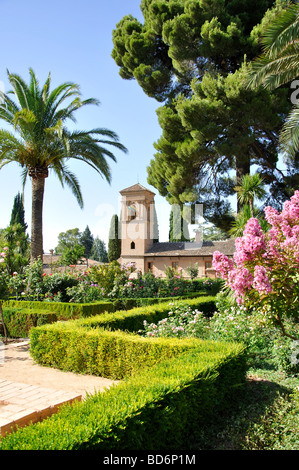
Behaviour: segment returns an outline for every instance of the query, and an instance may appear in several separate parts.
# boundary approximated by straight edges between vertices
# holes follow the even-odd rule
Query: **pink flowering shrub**
[[[225,280],[226,284],[233,292],[238,304],[245,304],[252,307],[259,307],[276,325],[281,327],[284,334],[296,340],[294,335],[286,331],[284,321],[287,316],[298,323],[299,297],[299,191],[295,191],[290,200],[285,202],[281,213],[271,207],[265,207],[265,217],[270,227],[268,231],[264,233],[257,219],[252,217],[247,223],[242,236],[236,239],[235,244],[236,250],[232,259],[219,252],[215,252],[213,258],[213,266],[218,276]]]

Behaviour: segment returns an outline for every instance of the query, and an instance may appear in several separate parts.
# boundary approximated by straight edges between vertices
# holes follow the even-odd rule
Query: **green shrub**
[[[33,328],[30,332],[32,357],[39,363],[77,372],[90,373],[124,380],[107,391],[90,396],[85,400],[72,406],[66,405],[55,415],[40,423],[23,428],[2,439],[0,447],[4,449],[71,449],[75,450],[86,449],[148,449],[157,450],[181,448],[190,438],[194,439],[200,433],[202,425],[206,418],[219,409],[228,406],[234,394],[244,382],[246,371],[246,355],[243,345],[193,339],[162,338],[156,339],[144,338],[134,333],[144,318],[151,319],[161,318],[169,308],[169,302],[133,309],[127,313],[123,311]],[[199,298],[184,301],[196,305],[206,303]],[[119,327],[132,332],[120,331]]]
[[[68,322],[63,324],[57,323],[48,327],[36,328],[30,332],[31,346],[31,354],[34,360],[43,365],[56,367],[62,370],[96,375],[116,379],[122,379],[127,376],[138,372],[142,367],[151,366],[158,362],[176,355],[192,346],[192,341],[183,343],[176,339],[168,340],[156,340],[150,341],[136,334],[119,331],[108,331],[102,328],[87,328],[87,322],[84,328],[80,322]]]
[[[44,277],[43,284],[44,284],[45,298],[50,300],[54,300],[55,296],[59,296],[61,302],[69,302],[70,298],[67,292],[67,289],[71,288],[79,284],[79,278],[74,276],[70,273],[64,272],[66,273],[54,273],[50,275]]]
[[[30,309],[15,308],[11,307],[4,307],[3,312],[4,320],[8,337],[28,337],[30,332],[31,328],[41,325],[50,324],[57,321],[57,316],[54,312],[48,311],[41,311]]]
[[[110,312],[114,311],[114,307],[112,302],[106,301],[101,301],[88,304],[66,303],[60,302],[26,301],[22,301],[10,300],[3,303],[4,306],[10,307],[27,308],[31,308],[35,310],[42,310],[51,311],[56,313],[59,320],[67,320],[73,318],[87,317],[90,315],[94,315],[99,314],[103,312]]]
[[[133,297],[135,298],[126,297],[115,299],[113,299],[113,304],[116,310],[128,310],[137,307],[156,304],[158,303],[175,301],[185,299],[197,298],[205,294],[204,290],[199,292],[189,292],[188,294],[177,296],[155,297]],[[215,308],[215,303],[213,300],[213,305],[211,304],[211,313],[215,312],[216,306]]]
[[[216,298],[217,311],[210,320],[210,338],[216,340],[222,340],[232,342],[240,342],[247,346],[249,362],[253,365],[259,365],[267,363],[270,366],[283,371],[288,374],[295,374],[299,372],[298,351],[298,342],[282,334],[281,329],[278,325],[274,325],[269,316],[262,309],[254,308],[248,308],[245,306],[238,306],[236,300],[222,292]],[[285,322],[288,331],[292,333],[294,337],[298,337],[299,329],[299,324],[288,318]]]
[[[168,301],[146,306],[133,308],[129,312],[120,310],[113,313],[113,315],[105,314],[77,322],[82,326],[97,327],[108,327],[112,330],[122,329],[132,332],[137,332],[143,327],[143,323],[145,320],[151,323],[155,323],[165,318],[174,304],[174,299],[171,299],[171,302]],[[191,306],[191,308],[200,310],[202,312],[208,317],[212,314],[215,304],[213,297],[199,297],[199,298],[180,300],[181,305]]]
[[[182,449],[191,437],[193,439],[200,434],[202,424],[213,413],[229,405],[238,388],[245,382],[246,363],[244,349],[241,345],[190,340],[169,339],[154,341],[144,338],[138,338],[139,345],[147,343],[149,348],[158,347],[160,353],[166,347],[163,359],[149,367],[142,367],[132,375],[107,391],[96,394],[79,403],[64,406],[61,411],[40,423],[28,426],[2,439],[0,448],[17,450],[32,449],[44,450],[49,449],[80,450],[87,449],[106,450],[110,449],[159,450]],[[137,339],[132,335],[122,333],[122,354],[131,348],[124,343]],[[56,334],[60,328],[55,325],[37,328],[40,332]],[[97,331],[85,332],[89,344],[93,344]],[[115,352],[108,347],[105,352],[107,360],[110,354],[114,356]],[[81,341],[84,336],[83,328],[78,333],[77,340]],[[119,333],[105,333],[116,338]],[[140,349],[136,349],[135,358],[140,354]],[[165,359],[169,352],[173,350],[173,355]],[[83,341],[77,349],[88,344]],[[59,330],[69,330],[69,325]],[[134,347],[129,351],[134,355]],[[132,374],[132,369],[126,372]],[[146,354],[143,359],[148,359]]]

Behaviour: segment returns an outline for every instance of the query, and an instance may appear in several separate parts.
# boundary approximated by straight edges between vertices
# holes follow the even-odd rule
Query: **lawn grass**
[[[281,372],[273,369],[265,364],[263,368],[252,368],[248,371],[246,383],[238,397],[231,405],[230,409],[213,417],[213,420],[206,422],[199,440],[190,444],[193,450],[240,450],[245,451],[278,450],[299,450],[299,382],[297,376],[288,376]]]

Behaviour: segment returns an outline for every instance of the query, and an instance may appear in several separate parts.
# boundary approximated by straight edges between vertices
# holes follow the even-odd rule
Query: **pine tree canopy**
[[[235,195],[234,187],[241,182],[243,176],[254,169],[263,179],[267,188],[268,198],[264,203],[278,206],[294,192],[295,180],[292,168],[288,167],[284,174],[279,168],[279,132],[290,110],[289,90],[286,86],[276,90],[268,90],[263,87],[248,88],[248,79],[253,61],[262,51],[261,37],[265,29],[277,14],[289,4],[288,0],[165,0],[142,0],[140,6],[144,19],[143,23],[130,15],[126,16],[117,24],[113,34],[114,46],[112,56],[119,67],[120,75],[125,79],[135,79],[147,95],[156,99],[162,105],[156,110],[162,132],[161,137],[154,144],[156,151],[148,167],[148,182],[172,203],[198,202],[204,204],[204,218],[227,232],[233,219],[228,197]],[[242,206],[238,202],[238,211]]]

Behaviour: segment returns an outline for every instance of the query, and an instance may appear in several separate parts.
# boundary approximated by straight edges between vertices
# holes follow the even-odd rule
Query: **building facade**
[[[124,264],[133,263],[138,273],[152,272],[156,276],[165,277],[167,268],[172,268],[180,272],[182,276],[186,278],[190,277],[188,271],[188,267],[197,265],[198,271],[198,277],[215,277],[215,272],[212,267],[212,260],[214,251],[219,251],[229,256],[233,256],[235,249],[235,243],[234,239],[230,239],[221,241],[183,242],[154,242],[156,237],[156,226],[154,193],[138,183],[119,192],[122,196],[121,205],[120,230],[121,242],[121,255],[120,262]]]

